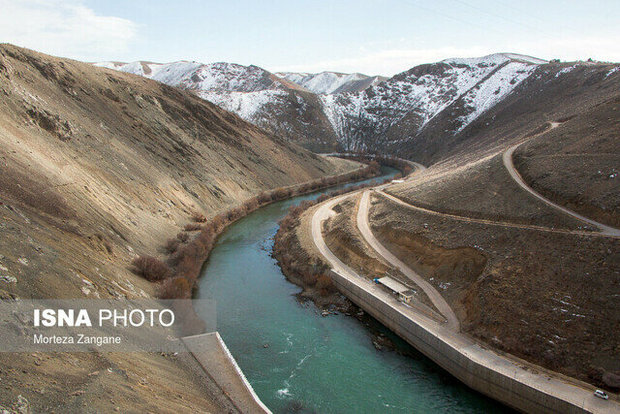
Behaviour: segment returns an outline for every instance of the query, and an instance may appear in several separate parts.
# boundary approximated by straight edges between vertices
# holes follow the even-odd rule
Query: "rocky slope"
[[[534,71],[536,67],[545,61],[519,55],[497,54],[480,58],[468,59],[449,59],[436,63],[417,66],[356,94],[331,95],[322,97],[324,109],[333,127],[337,132],[341,146],[346,150],[354,151],[367,150],[378,150],[388,144],[402,144],[425,132],[432,120],[441,114],[448,114],[453,123],[447,132],[454,134],[461,131],[481,114],[498,103]],[[402,135],[391,133],[394,129],[399,130]]]
[[[473,59],[448,59],[436,63],[417,66],[386,80],[365,75],[324,72],[318,74],[282,73],[275,75],[254,66],[245,67],[223,63],[204,65],[193,62],[178,62],[164,65],[141,62],[122,64],[106,62],[98,64],[156,79],[168,84],[196,91],[200,96],[238,114],[243,118],[314,150],[334,150],[385,152],[403,154],[423,162],[435,161],[451,152],[455,144],[467,142],[487,125],[498,125],[494,118],[499,111],[509,114],[516,109],[508,106],[518,101],[522,103],[540,94],[544,97],[530,112],[540,114],[556,111],[563,99],[572,99],[580,93],[593,94],[586,86],[605,85],[615,82],[619,73],[617,65],[587,62],[559,63],[516,54],[501,53]],[[529,110],[516,108],[520,113]]]
[[[193,211],[212,216],[266,189],[294,184],[349,169],[351,164],[326,160],[258,128],[188,92],[146,79],[4,44],[0,46],[0,224],[0,298],[149,297],[155,287],[130,271],[130,263],[137,254],[157,255],[167,238],[173,237],[188,222]],[[93,411],[221,412],[216,396],[206,393],[192,375],[171,357],[157,354],[126,355],[97,353],[67,354],[0,354],[0,407],[13,407],[25,398],[33,411],[83,412],[86,402]]]
[[[201,64],[196,62],[181,61],[164,64],[141,62],[124,63],[114,62],[101,62],[96,65],[147,77],[169,85],[192,91],[201,97],[227,110],[234,112],[242,118],[281,136],[290,141],[299,143],[308,148],[318,151],[327,151],[336,147],[336,137],[330,124],[321,108],[319,98],[313,93],[287,80],[274,75],[258,67],[226,63]]]

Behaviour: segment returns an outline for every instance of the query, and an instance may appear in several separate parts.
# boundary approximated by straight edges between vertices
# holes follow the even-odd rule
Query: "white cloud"
[[[98,15],[91,9],[85,6],[81,0],[0,0],[0,41],[14,44],[51,54],[83,60],[98,60],[105,56],[118,56],[127,51],[137,35],[138,27],[134,22],[119,17]]]
[[[301,64],[273,66],[268,68],[275,71],[308,72],[335,71],[344,72],[360,72],[369,75],[380,75],[391,76],[423,63],[430,63],[453,57],[478,57],[494,53],[519,53],[545,59],[559,58],[564,61],[585,60],[589,58],[605,61],[620,61],[620,50],[617,45],[620,44],[620,36],[612,34],[599,35],[593,36],[582,35],[577,37],[559,35],[551,38],[532,40],[517,40],[508,42],[504,40],[494,39],[485,42],[485,45],[474,45],[462,48],[456,47],[442,47],[432,48],[390,47],[390,45],[368,44],[361,47],[350,56],[339,59],[300,63]],[[383,49],[376,50],[383,45]]]
[[[309,63],[276,67],[274,71],[289,71],[320,72],[326,70],[344,72],[360,72],[370,75],[380,75],[391,76],[423,63],[430,63],[452,57],[474,57],[493,53],[487,48],[474,46],[466,48],[449,47],[429,49],[390,49],[371,52],[353,57]]]
[[[578,37],[560,36],[540,42],[514,42],[513,51],[547,59],[556,58],[567,61],[584,60],[591,58],[604,61],[612,61],[616,62],[620,61],[620,50],[617,45],[620,44],[620,36],[616,34],[602,34],[594,36],[583,35]]]

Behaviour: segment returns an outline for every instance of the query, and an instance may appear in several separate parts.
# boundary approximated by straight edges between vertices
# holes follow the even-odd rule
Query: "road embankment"
[[[620,406],[616,400],[603,401],[594,396],[592,387],[573,379],[543,369],[511,356],[498,353],[483,347],[468,337],[453,329],[447,324],[441,324],[426,317],[400,302],[390,293],[358,274],[334,255],[325,243],[322,233],[322,222],[335,214],[332,207],[351,195],[346,195],[324,202],[314,212],[312,220],[312,238],[321,255],[329,262],[332,269],[330,273],[332,281],[340,292],[440,366],[470,387],[509,406],[528,413],[581,413],[585,412],[606,413],[620,413]]]
[[[354,280],[335,271],[331,271],[332,280],[338,289],[351,300],[444,369],[472,388],[482,393],[521,411],[531,413],[583,413],[587,412],[604,413],[615,413],[619,412],[617,403],[610,401],[602,401],[593,396],[591,391],[583,389],[562,380],[545,376],[525,370],[518,362],[490,352],[474,342],[466,341],[452,335],[450,331],[423,317],[407,314],[405,306],[379,287],[361,278]],[[556,389],[553,393],[546,391],[550,386]]]

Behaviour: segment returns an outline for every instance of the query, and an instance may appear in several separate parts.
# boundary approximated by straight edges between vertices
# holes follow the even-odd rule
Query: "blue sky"
[[[593,58],[601,60],[620,61],[620,1],[590,1],[430,0],[349,0],[227,1],[167,0],[0,0],[0,40],[52,54],[88,61],[117,60],[123,61],[146,60],[161,62],[192,60],[204,62],[224,61],[257,65],[272,71],[317,71],[327,70],[392,75],[416,65],[452,57],[474,57],[496,52],[516,52],[543,58],[569,60]]]

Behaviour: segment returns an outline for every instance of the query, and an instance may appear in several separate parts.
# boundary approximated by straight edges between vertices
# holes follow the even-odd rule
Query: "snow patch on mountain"
[[[459,118],[461,125],[457,132],[459,132],[476,119],[483,113],[504,99],[509,94],[513,91],[515,87],[528,77],[529,77],[536,67],[535,65],[525,66],[518,62],[513,61],[500,68],[483,82],[480,83],[468,91],[463,97],[464,102],[471,112]]]
[[[227,110],[235,113],[245,120],[257,124],[262,124],[265,118],[266,111],[264,106],[271,105],[275,106],[287,96],[286,92],[279,90],[266,90],[251,92],[232,92],[224,94],[216,91],[201,90],[197,92],[199,96]]]
[[[324,72],[314,74],[310,73],[303,73],[281,72],[275,74],[280,77],[296,84],[316,94],[328,94],[337,93],[343,91],[350,91],[348,87],[350,85],[359,84],[363,90],[367,87],[384,79],[378,76],[369,76],[358,73],[347,74],[341,73],[324,71]],[[360,83],[360,81],[369,81],[366,83]],[[354,90],[356,93],[358,90]]]
[[[620,71],[620,66],[617,66],[615,67],[608,72],[605,77],[606,78],[610,76],[614,73]]]
[[[573,66],[566,67],[558,71],[555,76],[557,78],[563,74],[569,73],[577,67],[577,65],[573,65]]]

